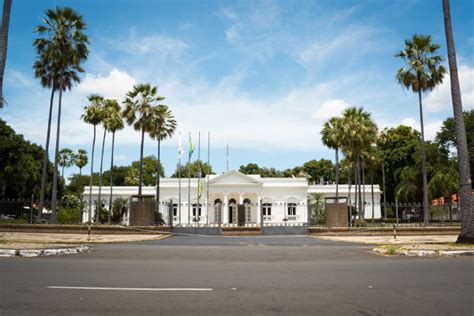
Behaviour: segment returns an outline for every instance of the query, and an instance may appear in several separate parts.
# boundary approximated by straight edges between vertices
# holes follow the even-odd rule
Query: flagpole
[[[180,171],[181,163],[181,158],[179,158],[178,163],[178,171],[179,185],[178,202],[178,211],[179,215],[178,216],[178,222],[180,227],[181,225],[181,169]]]
[[[228,173],[229,169],[229,146],[227,143],[226,150],[226,170]]]
[[[179,132],[178,147],[178,172],[179,184],[178,203],[178,211],[179,215],[178,216],[178,221],[180,227],[181,225],[181,168],[180,170],[181,165],[182,151],[183,153],[182,147],[181,132]]]
[[[198,133],[198,177],[197,196],[197,208],[196,212],[197,212],[196,216],[197,218],[196,225],[199,226],[199,222],[200,218],[199,216],[200,206],[200,199],[201,195],[200,188],[201,170],[200,151],[200,130]]]
[[[188,226],[191,222],[191,194],[190,190],[191,186],[191,174],[190,167],[191,153],[192,155],[191,148],[191,144],[192,146],[191,139],[191,132],[189,132],[189,146],[188,165]]]
[[[206,224],[209,224],[209,203],[210,205],[209,196],[209,182],[210,164],[210,131],[208,131],[208,151],[207,155],[208,157],[207,161],[208,167],[208,171],[206,176],[207,178],[207,186],[206,205]]]

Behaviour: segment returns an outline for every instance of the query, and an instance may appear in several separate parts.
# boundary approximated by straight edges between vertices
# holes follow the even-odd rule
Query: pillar
[[[223,211],[224,213],[222,217],[223,219],[223,224],[228,224],[229,222],[229,210],[228,199],[228,195],[226,192],[224,195],[224,204]]]

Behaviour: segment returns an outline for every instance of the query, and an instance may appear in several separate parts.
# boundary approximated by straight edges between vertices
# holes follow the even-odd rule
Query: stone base
[[[349,221],[348,208],[346,203],[326,203],[326,227],[349,227]]]
[[[130,213],[129,226],[150,226],[155,224],[155,203],[146,201],[131,201],[130,204]]]

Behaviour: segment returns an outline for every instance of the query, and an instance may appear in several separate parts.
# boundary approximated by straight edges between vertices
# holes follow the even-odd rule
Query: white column
[[[255,221],[259,226],[260,224],[260,214],[261,210],[260,203],[260,196],[258,192],[257,195],[257,199],[255,204],[256,206],[255,216],[254,214]]]
[[[239,204],[242,205],[243,203],[243,194],[241,193],[239,193]]]
[[[222,208],[224,213],[222,217],[223,221],[221,222],[227,224],[229,223],[229,210],[228,199],[228,195],[226,192],[224,195],[224,207]]]

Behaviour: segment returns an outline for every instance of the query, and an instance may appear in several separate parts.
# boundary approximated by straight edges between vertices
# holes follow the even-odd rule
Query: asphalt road
[[[198,237],[176,236],[162,240],[144,243],[97,245],[91,253],[53,257],[25,258],[0,258],[0,315],[27,314],[31,315],[118,314],[163,314],[174,315],[183,314],[220,315],[228,314],[345,315],[473,315],[474,258],[409,258],[401,257],[387,258],[371,254],[371,246],[325,241],[303,236],[241,237]]]

